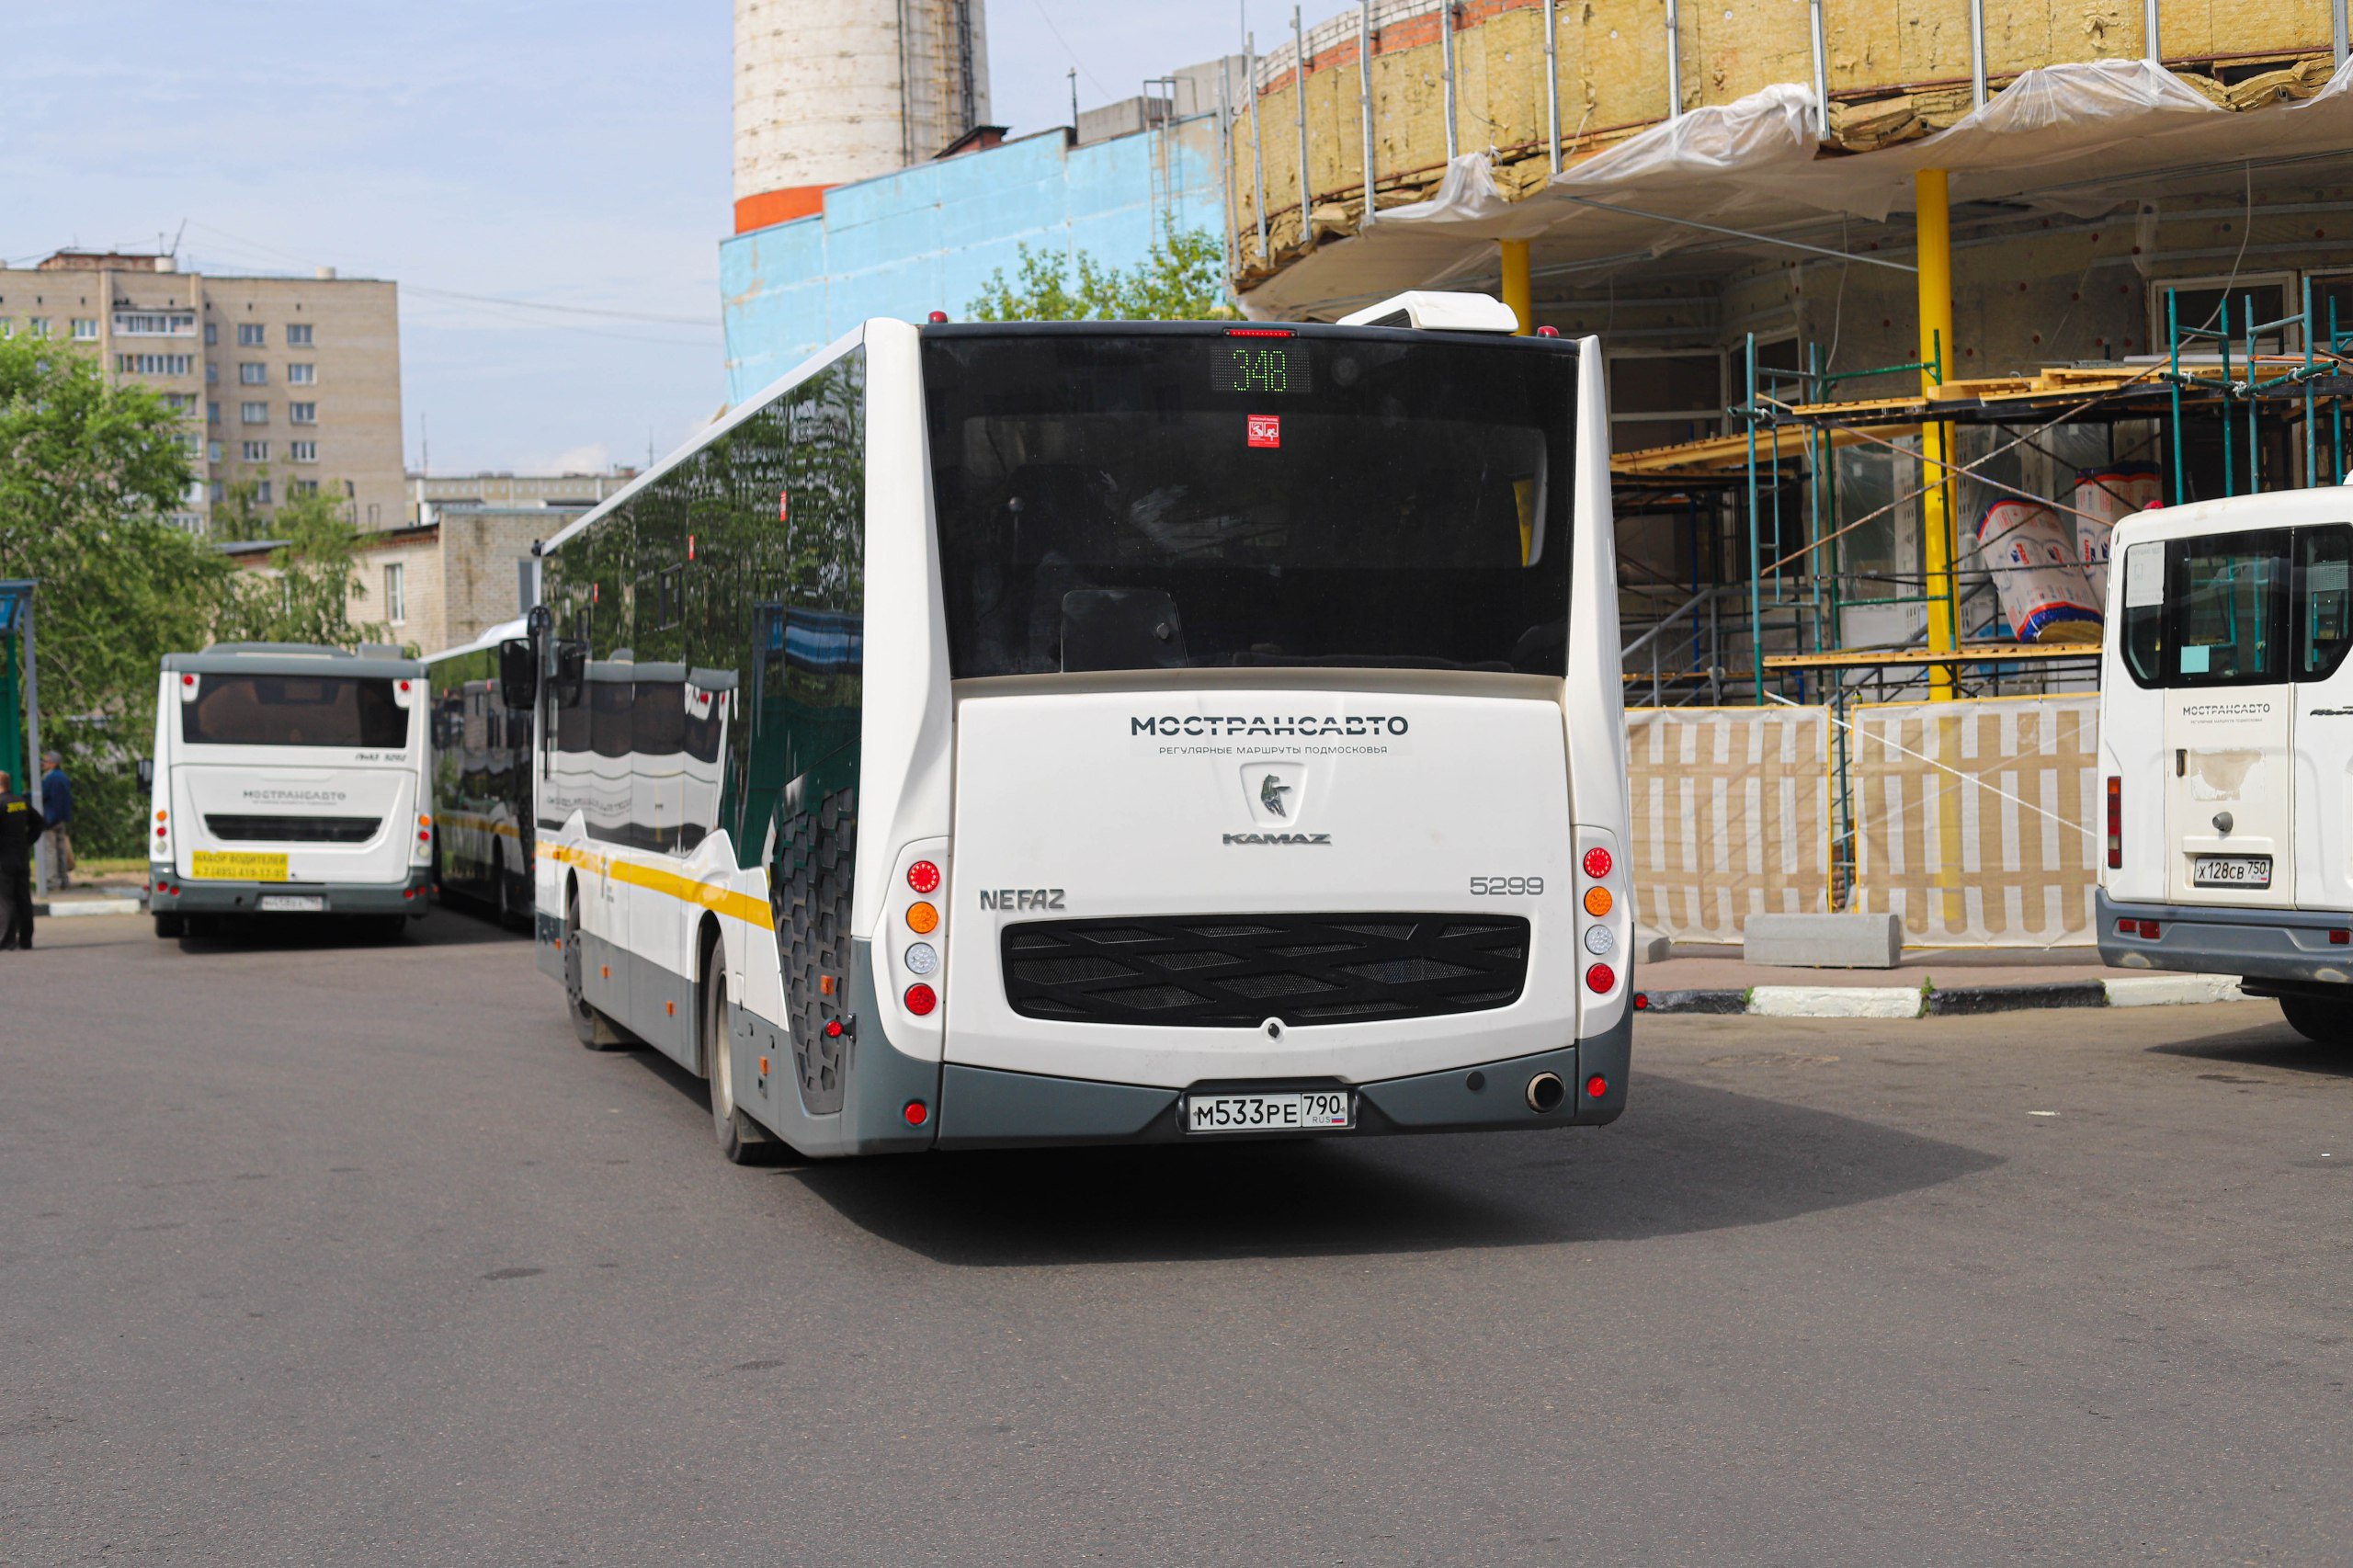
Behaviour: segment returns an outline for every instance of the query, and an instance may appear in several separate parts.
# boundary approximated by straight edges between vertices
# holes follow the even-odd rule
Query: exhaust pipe
[[[1549,1071],[1540,1073],[1530,1078],[1525,1090],[1525,1099],[1530,1109],[1540,1115],[1558,1109],[1566,1097],[1566,1086],[1559,1075]]]

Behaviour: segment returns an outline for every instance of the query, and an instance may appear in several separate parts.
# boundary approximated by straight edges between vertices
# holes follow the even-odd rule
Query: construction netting
[[[1635,709],[1627,712],[1633,871],[1639,922],[1676,941],[1736,944],[1747,917],[1760,913],[1819,913],[1829,909],[1829,712],[1822,708]]]

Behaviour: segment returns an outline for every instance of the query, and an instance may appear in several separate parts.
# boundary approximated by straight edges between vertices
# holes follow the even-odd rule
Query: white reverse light
[[[1586,928],[1583,937],[1583,945],[1589,953],[1598,956],[1606,954],[1613,950],[1615,944],[1614,937],[1608,926],[1597,925]]]
[[[918,942],[908,946],[904,955],[904,961],[908,971],[918,976],[929,975],[938,968],[938,956],[935,946],[926,942]]]

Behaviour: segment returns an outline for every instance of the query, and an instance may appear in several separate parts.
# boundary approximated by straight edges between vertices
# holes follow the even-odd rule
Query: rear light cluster
[[[2162,928],[2160,921],[2131,918],[2122,918],[2118,921],[2118,933],[2122,936],[2155,939],[2159,937]]]
[[[1605,882],[1614,870],[1614,858],[1608,848],[1597,846],[1586,849],[1580,862],[1584,877],[1592,884],[1586,889],[1580,900],[1584,913],[1597,923],[1584,926],[1579,939],[1586,953],[1599,960],[1615,951],[1617,938],[1612,926],[1602,923],[1617,907],[1617,897]],[[1619,978],[1611,962],[1595,960],[1585,971],[1585,984],[1596,995],[1606,994],[1615,988]]]
[[[938,904],[932,900],[943,884],[942,871],[936,862],[926,858],[911,863],[906,873],[907,885],[918,897],[901,912],[907,931],[914,938],[901,951],[902,965],[910,975],[930,977],[940,968],[941,957],[937,937],[943,919]],[[907,1013],[918,1017],[929,1017],[939,1006],[939,994],[933,984],[920,978],[905,988],[901,998]],[[921,1125],[919,1103],[910,1105],[910,1125]]]
[[[2120,777],[2109,776],[2106,782],[2106,842],[2107,866],[2112,869],[2122,869],[2122,854]]]

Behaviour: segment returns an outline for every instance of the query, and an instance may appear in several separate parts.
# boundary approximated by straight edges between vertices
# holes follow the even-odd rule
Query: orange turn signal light
[[[927,902],[917,902],[909,906],[905,915],[906,923],[910,929],[919,935],[927,935],[936,929],[939,922],[938,913],[935,905]]]
[[[1597,918],[1608,915],[1613,906],[1613,897],[1606,887],[1597,885],[1588,889],[1583,896],[1583,906],[1587,915]]]

